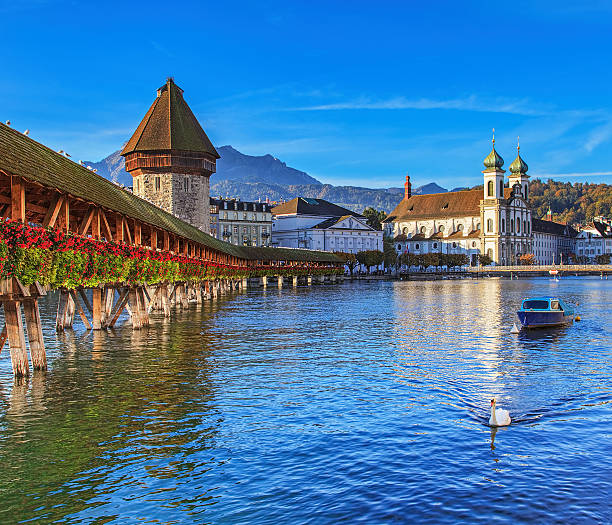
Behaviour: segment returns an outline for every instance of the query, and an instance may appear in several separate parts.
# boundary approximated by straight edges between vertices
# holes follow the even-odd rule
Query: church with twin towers
[[[479,254],[485,254],[497,265],[517,265],[521,255],[534,253],[534,237],[533,224],[529,202],[529,183],[528,166],[522,158],[518,145],[516,158],[510,165],[507,179],[503,167],[504,161],[495,148],[495,138],[491,150],[483,162],[483,188],[425,195],[412,195],[410,177],[406,177],[404,197],[385,221],[386,234],[394,239],[395,247],[398,254],[406,253],[421,254],[427,253],[466,254],[473,266],[477,264]]]

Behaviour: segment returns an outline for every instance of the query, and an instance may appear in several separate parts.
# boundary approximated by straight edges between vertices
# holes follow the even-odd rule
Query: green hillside
[[[591,221],[596,216],[612,217],[612,185],[604,184],[576,183],[562,182],[551,180],[544,182],[539,179],[534,179],[530,184],[530,200],[534,217],[541,218],[545,216],[550,206],[555,221],[571,224],[577,224]]]

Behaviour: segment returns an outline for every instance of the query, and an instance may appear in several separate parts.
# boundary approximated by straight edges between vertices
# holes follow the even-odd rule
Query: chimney
[[[409,199],[411,196],[411,187],[410,178],[407,174],[405,183],[404,185],[405,189],[405,193],[404,197],[405,199]]]

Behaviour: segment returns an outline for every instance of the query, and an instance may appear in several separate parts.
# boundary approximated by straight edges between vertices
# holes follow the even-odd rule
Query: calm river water
[[[91,333],[77,326],[74,333],[57,336],[53,330],[54,300],[43,306],[50,370],[14,387],[6,346],[0,357],[0,522],[125,523],[416,523],[491,522],[581,523],[612,522],[612,280],[566,278],[557,283],[547,279],[414,282],[373,282],[248,292],[174,314],[172,324],[156,317],[150,329],[133,333],[128,324],[108,333]],[[522,297],[549,294],[577,303],[583,321],[565,329],[514,335],[509,332]],[[487,425],[491,397],[512,414],[513,425],[494,432]]]

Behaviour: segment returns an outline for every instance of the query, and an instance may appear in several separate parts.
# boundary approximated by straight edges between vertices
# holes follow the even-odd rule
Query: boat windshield
[[[560,305],[558,300],[551,300],[551,309],[554,310],[561,310]]]
[[[547,300],[527,300],[523,302],[523,309],[547,309],[549,308],[549,304]]]

